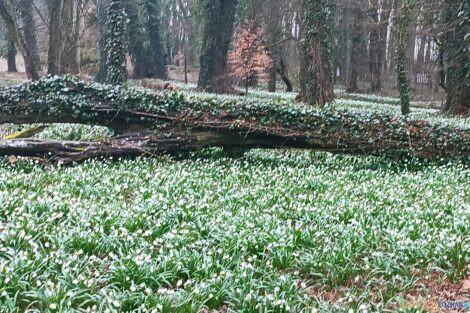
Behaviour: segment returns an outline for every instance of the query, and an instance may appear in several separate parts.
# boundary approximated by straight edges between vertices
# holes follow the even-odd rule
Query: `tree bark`
[[[470,23],[468,19],[470,15],[470,5],[466,2],[454,0],[447,1],[441,17],[440,25],[443,29],[441,38],[441,44],[440,48],[441,52],[442,69],[441,69],[446,88],[447,98],[445,106],[445,111],[452,114],[470,115],[470,53],[468,49],[470,45],[470,38],[468,35],[470,32]]]
[[[101,125],[113,128],[120,136],[103,143],[82,144],[64,143],[63,150],[56,142],[51,147],[49,141],[17,141],[2,143],[2,154],[37,155],[48,151],[65,159],[72,152],[71,161],[78,161],[91,157],[111,155],[115,156],[197,150],[212,146],[247,149],[259,147],[266,148],[298,148],[313,149],[338,153],[350,153],[384,155],[394,158],[412,157],[428,159],[470,158],[470,130],[436,126],[424,121],[409,120],[386,114],[371,114],[366,116],[343,112],[324,112],[314,109],[297,108],[290,106],[272,108],[267,104],[256,104],[233,100],[219,102],[205,98],[187,98],[178,94],[159,94],[122,87],[87,83],[71,77],[61,78],[47,77],[36,83],[28,83],[17,88],[0,90],[0,123],[75,123]],[[170,148],[166,139],[172,143]]]
[[[62,25],[64,33],[63,40],[63,52],[60,60],[61,74],[78,74],[79,72],[78,49],[79,45],[78,41],[80,33],[80,24],[81,16],[80,1],[72,0],[61,0],[63,1],[61,17],[62,15],[61,27]]]
[[[293,92],[293,85],[290,79],[289,78],[288,73],[287,73],[285,64],[284,59],[281,55],[279,59],[279,63],[278,72],[281,77],[281,78],[286,86],[286,92]]]
[[[411,7],[407,0],[395,0],[395,11],[396,13],[394,22],[395,46],[396,65],[397,85],[400,96],[401,108],[402,115],[406,115],[410,113],[411,90],[410,86],[409,75],[407,68],[410,39],[409,29],[410,29],[410,14]]]
[[[50,20],[49,29],[49,37],[48,60],[48,74],[55,75],[61,73],[60,66],[61,62],[62,44],[62,30],[61,25],[62,17],[61,19],[62,6],[63,0],[51,0],[50,4],[49,15]]]
[[[316,104],[320,107],[324,107],[326,103],[332,101],[334,97],[333,88],[333,46],[332,48],[334,20],[333,19],[333,6],[331,0],[301,0],[301,8],[303,12],[301,21],[303,44],[302,43],[301,72],[301,91],[296,100],[298,100],[312,104]]]
[[[107,9],[109,0],[97,0],[98,29],[99,33],[99,40],[98,44],[99,48],[99,61],[98,70],[95,76],[95,81],[102,83],[105,82],[106,78],[108,74],[107,61],[107,57],[106,44],[109,38],[108,37],[109,32],[106,20],[107,20]]]
[[[21,53],[23,57],[27,76],[30,79],[35,80],[39,79],[38,66],[37,61],[37,57],[35,57],[34,52],[28,45],[28,41],[26,40],[26,36],[24,32],[20,30],[17,20],[13,16],[8,10],[5,4],[4,0],[0,0],[0,16],[4,21],[6,26],[9,33],[14,34],[15,42],[17,47]],[[27,8],[22,8],[22,10],[26,10]]]
[[[369,16],[372,22],[372,28],[369,36],[370,40],[369,57],[369,65],[371,84],[371,88],[372,92],[377,92],[381,90],[381,71],[379,61],[380,39],[380,28],[379,17],[378,0],[373,0],[375,1],[370,1],[371,5],[369,12]]]
[[[34,21],[33,10],[33,0],[20,0],[18,4],[19,4],[19,11],[23,26],[23,30],[26,46],[28,50],[31,57],[31,61],[28,66],[35,68],[28,71],[32,73],[31,79],[38,79],[39,77],[33,77],[40,69],[40,62],[37,45],[36,38],[36,26]]]
[[[17,49],[16,51],[14,35],[7,31],[7,71],[10,72],[17,72],[16,59]]]
[[[127,78],[126,59],[126,44],[125,39],[126,19],[123,4],[123,0],[109,0],[109,4],[107,10],[107,29],[108,31],[106,47],[107,58],[106,56],[107,75],[105,81],[106,83],[114,85],[124,84]]]
[[[346,92],[351,93],[358,92],[358,71],[361,67],[361,63],[363,58],[362,52],[366,42],[364,34],[364,29],[362,25],[364,17],[362,11],[362,7],[357,4],[353,8],[347,8],[353,12],[351,12],[352,18],[352,23],[350,23],[352,29],[351,44],[350,62],[351,66],[348,66],[349,71],[348,76]]]
[[[227,58],[229,46],[232,38],[235,18],[235,11],[237,4],[237,0],[203,0],[203,9],[205,16],[203,30],[203,34],[202,47],[200,59],[200,72],[198,82],[198,89],[210,92],[223,93],[232,90],[227,78]]]
[[[167,79],[167,71],[165,61],[165,55],[160,30],[161,29],[159,16],[160,16],[159,8],[160,0],[145,0],[145,4],[147,16],[147,31],[149,35],[150,53],[152,57],[150,66],[151,70],[150,77],[163,79]]]
[[[146,78],[149,74],[149,67],[150,65],[148,61],[149,57],[145,48],[144,41],[143,24],[140,17],[138,9],[138,3],[134,0],[125,0],[125,7],[126,11],[129,21],[128,33],[129,39],[128,38],[129,46],[129,54],[131,58],[133,65],[133,79],[139,79]]]

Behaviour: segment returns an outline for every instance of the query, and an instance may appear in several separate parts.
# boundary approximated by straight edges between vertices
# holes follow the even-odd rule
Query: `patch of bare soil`
[[[409,300],[422,299],[426,299],[439,302],[446,302],[450,301],[455,302],[461,302],[466,303],[470,301],[470,278],[467,278],[458,283],[450,283],[442,273],[434,272],[427,277],[420,279],[417,283],[417,288],[413,291],[406,294],[405,299]],[[463,308],[443,308],[438,312],[463,312]]]
[[[414,285],[413,290],[404,292],[403,298],[408,301],[424,300],[438,302],[461,302],[464,304],[470,301],[470,277],[463,280],[457,283],[451,283],[443,274],[436,271],[429,275],[418,279]],[[363,290],[366,282],[361,279],[353,281],[329,291],[326,291],[319,287],[310,287],[308,295],[321,300],[332,305],[336,303],[352,289],[359,290]],[[386,284],[381,284],[377,282],[369,285],[370,295],[369,299],[371,303],[380,304],[380,299],[379,295]],[[462,308],[440,308],[432,312],[467,312]],[[394,311],[398,311],[400,303],[391,303],[389,308]]]

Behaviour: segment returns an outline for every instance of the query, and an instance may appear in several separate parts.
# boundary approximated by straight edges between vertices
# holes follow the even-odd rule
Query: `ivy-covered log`
[[[329,109],[319,110],[305,106],[295,106],[290,103],[282,104],[275,101],[270,102],[243,100],[231,97],[199,95],[185,95],[175,92],[155,93],[145,89],[125,86],[111,86],[90,82],[86,82],[74,77],[47,77],[38,81],[26,83],[18,87],[0,90],[0,123],[74,123],[103,125],[113,128],[120,137],[111,139],[111,146],[123,138],[128,138],[127,147],[132,143],[132,156],[139,150],[141,154],[147,154],[148,142],[139,134],[152,134],[151,153],[175,152],[159,141],[168,138],[184,140],[171,149],[183,151],[200,149],[213,146],[235,147],[245,149],[260,147],[276,148],[285,147],[313,149],[341,153],[356,153],[388,156],[393,158],[414,157],[425,159],[470,158],[470,130],[453,128],[438,124],[385,114],[371,113],[354,113]],[[96,151],[101,144],[104,152],[109,147],[109,143],[94,143],[91,149]],[[3,143],[2,154],[15,153],[15,150],[8,150],[9,144]],[[76,152],[88,157],[84,150]],[[188,147],[187,141],[188,137],[192,140]]]

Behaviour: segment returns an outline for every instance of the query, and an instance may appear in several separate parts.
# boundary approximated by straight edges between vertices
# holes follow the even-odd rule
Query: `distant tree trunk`
[[[441,39],[442,59],[443,67],[442,72],[445,78],[445,84],[447,96],[445,111],[452,114],[470,114],[470,53],[468,48],[470,45],[470,39],[468,35],[470,32],[470,24],[468,18],[470,15],[470,5],[468,1],[454,0],[447,0],[442,14],[440,24],[443,29]]]
[[[380,33],[379,10],[377,0],[369,2],[371,3],[371,7],[369,11],[369,15],[372,22],[372,28],[370,32],[369,63],[369,67],[371,84],[371,88],[372,92],[377,92],[381,90],[381,67],[379,63],[380,37]]]
[[[229,46],[233,35],[233,27],[235,19],[235,11],[237,4],[237,0],[203,0],[203,9],[205,16],[203,30],[202,48],[200,58],[200,72],[198,82],[198,88],[205,91],[222,93],[231,89],[230,84],[227,78],[227,58]]]
[[[17,51],[15,45],[15,41],[14,34],[11,34],[8,30],[7,32],[7,71],[10,72],[17,72],[16,61],[16,57]]]
[[[278,72],[286,86],[286,92],[292,92],[293,90],[293,85],[291,81],[288,76],[286,69],[284,60],[282,56],[282,54],[279,58],[279,63]]]
[[[151,62],[151,71],[150,76],[155,78],[166,79],[168,78],[167,73],[163,43],[162,42],[160,22],[159,0],[145,0],[145,4],[148,16],[147,17],[147,30],[149,35],[150,47],[150,54],[152,55]]]
[[[129,47],[129,54],[131,58],[133,65],[133,78],[138,79],[146,78],[149,73],[149,64],[144,43],[144,35],[143,30],[144,28],[141,21],[138,9],[138,3],[134,0],[125,0],[125,7],[126,11],[129,21],[129,26],[128,30],[129,40],[128,39]]]
[[[38,72],[40,67],[39,58],[36,40],[36,26],[34,21],[33,10],[33,0],[19,0],[18,7],[20,16],[23,26],[24,42],[26,46],[27,52],[27,60],[25,60],[25,65],[27,74],[29,79],[36,80],[40,78]]]
[[[273,63],[269,69],[268,72],[268,91],[271,92],[276,92],[277,86],[277,62],[277,58],[275,54],[273,57]]]
[[[107,9],[109,0],[97,0],[98,21],[99,41],[98,43],[99,47],[99,59],[100,57],[98,71],[95,77],[95,81],[102,83],[106,81],[106,78],[108,74],[107,69],[107,57],[106,46],[108,39],[108,35],[109,33],[107,25]]]
[[[407,46],[408,51],[407,54],[407,66],[409,73],[409,77],[410,89],[412,90],[416,88],[417,64],[415,58],[416,41],[417,33],[416,24],[416,20],[413,18],[417,12],[416,11],[413,5],[412,9],[410,5],[408,5],[410,8],[409,19],[408,28],[409,26],[408,34],[408,38],[409,42]],[[406,0],[408,4],[412,0]]]
[[[297,98],[297,100],[313,104],[315,103],[322,107],[328,102],[333,100],[334,96],[333,89],[333,28],[334,24],[333,15],[334,8],[331,0],[301,0],[302,19],[301,23],[303,44],[302,42],[301,71],[301,91]]]
[[[270,0],[265,3],[266,16],[267,20],[266,31],[268,39],[267,41],[271,56],[273,61],[268,71],[268,92],[275,92],[277,88],[277,76],[279,63],[279,59],[282,52],[282,41],[283,37],[282,30],[282,25],[281,2],[278,0]]]
[[[389,23],[391,12],[391,2],[394,0],[382,0],[382,4],[381,19],[379,29],[378,60],[378,64],[380,71],[380,78],[382,81],[382,73],[385,68],[386,58],[387,39]]]
[[[105,82],[108,84],[112,84],[116,85],[123,84],[126,80],[127,73],[126,68],[126,53],[125,40],[126,20],[125,13],[124,13],[122,0],[110,0],[108,6],[107,15],[108,41],[106,45],[106,49],[107,57],[106,56],[107,76]]]
[[[63,50],[61,58],[61,73],[64,74],[68,73],[77,74],[79,73],[78,53],[78,43],[80,28],[81,10],[77,0],[63,0],[62,14],[62,25],[64,33],[63,40]]]
[[[400,94],[401,110],[402,114],[406,115],[410,113],[410,105],[411,95],[409,77],[407,66],[408,59],[407,55],[409,51],[408,47],[410,40],[409,28],[410,22],[410,6],[408,3],[409,0],[395,0],[395,11],[396,13],[394,22],[395,44],[396,68],[397,81],[398,89]]]
[[[61,23],[62,19],[61,17],[62,7],[63,0],[50,0],[49,16],[50,20],[49,29],[49,40],[48,59],[47,72],[52,75],[56,74],[60,74],[60,62],[62,50],[62,27]]]
[[[350,23],[352,29],[351,44],[350,63],[348,76],[346,92],[353,93],[358,91],[358,70],[361,66],[361,60],[363,59],[363,55],[360,53],[363,51],[363,47],[366,43],[364,37],[364,30],[362,25],[364,18],[361,7],[356,4],[353,8],[349,8],[352,10],[352,23]]]

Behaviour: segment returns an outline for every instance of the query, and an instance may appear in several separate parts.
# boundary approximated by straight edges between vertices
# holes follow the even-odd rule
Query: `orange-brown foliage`
[[[249,23],[245,23],[245,24],[238,33],[235,39],[233,51],[229,52],[228,59],[232,76],[241,83],[247,87],[250,84],[255,81],[267,78],[267,73],[273,61],[269,53],[267,48],[262,39],[262,31],[260,27],[255,27]]]

